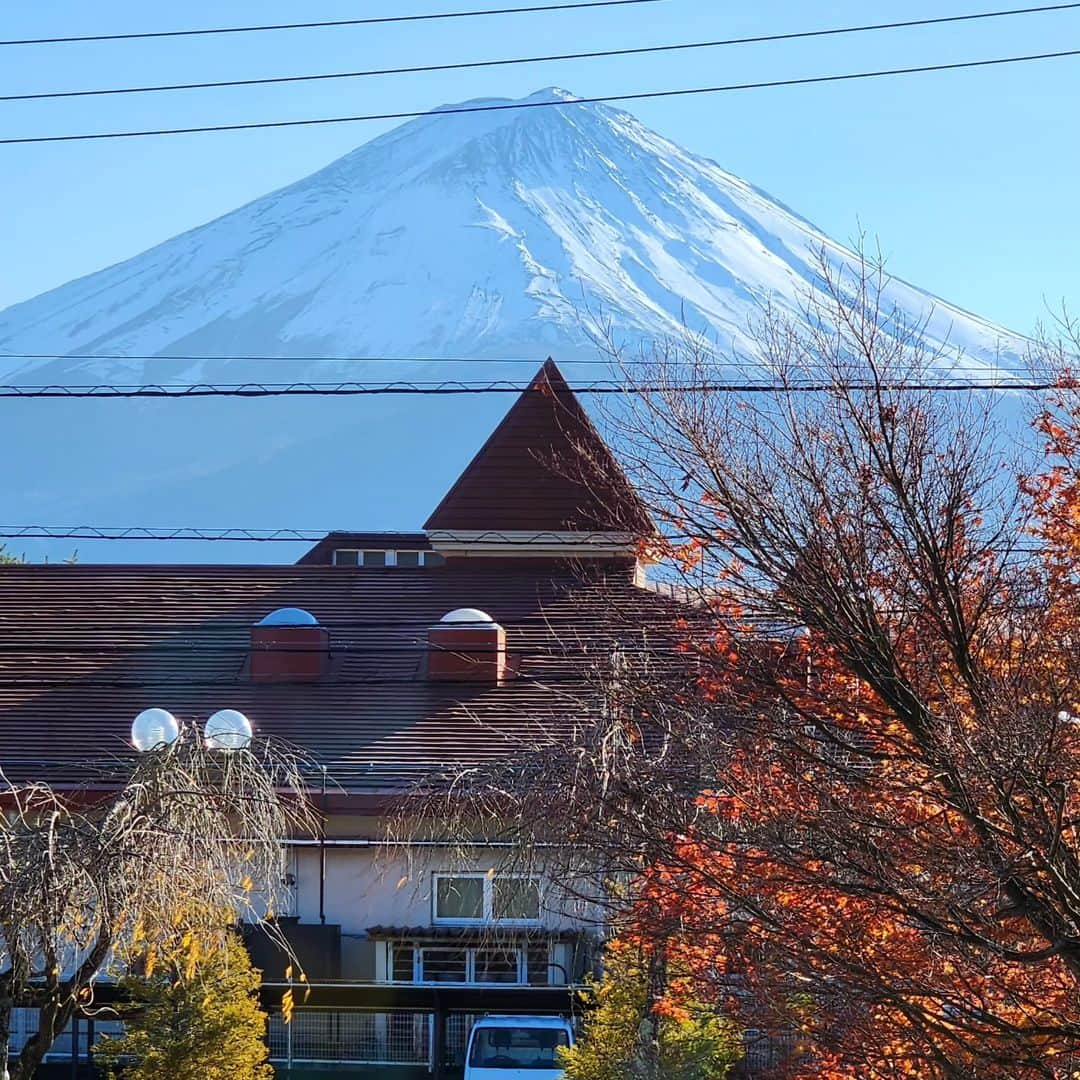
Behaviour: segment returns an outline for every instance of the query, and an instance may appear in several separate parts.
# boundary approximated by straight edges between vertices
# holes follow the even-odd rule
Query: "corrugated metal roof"
[[[646,618],[666,601],[634,586],[628,571],[610,570],[607,577],[581,573],[567,564],[515,565],[470,564],[434,569],[358,569],[322,566],[5,566],[0,569],[0,765],[9,776],[46,774],[60,781],[75,768],[60,763],[92,763],[127,753],[131,720],[145,707],[162,707],[184,720],[201,720],[220,707],[241,709],[260,733],[280,737],[307,749],[346,788],[385,788],[444,764],[477,762],[511,752],[581,715],[587,663],[620,628],[598,623],[596,611],[583,615],[590,595],[605,605],[616,595]],[[517,656],[520,678],[498,685],[428,682],[424,670],[427,625],[459,607],[480,607],[506,628],[508,652]],[[312,612],[331,632],[333,656],[328,674],[315,683],[252,683],[246,671],[250,626],[275,608],[296,606]]]

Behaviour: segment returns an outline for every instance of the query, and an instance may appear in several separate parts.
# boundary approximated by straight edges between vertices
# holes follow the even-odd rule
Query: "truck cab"
[[[558,1049],[574,1045],[573,1027],[567,1018],[552,1016],[493,1016],[480,1018],[472,1028],[467,1049],[464,1080],[560,1080],[565,1075],[559,1063]]]

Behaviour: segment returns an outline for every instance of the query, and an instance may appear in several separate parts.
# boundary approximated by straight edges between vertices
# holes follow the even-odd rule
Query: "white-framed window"
[[[534,925],[539,923],[541,910],[540,879],[534,876],[509,874],[505,875],[485,873],[436,873],[433,877],[433,922],[440,923],[472,925],[494,923],[507,925]]]
[[[475,985],[534,985],[565,984],[565,977],[561,954],[556,962],[552,962],[553,951],[561,948],[542,941],[473,944],[394,942],[388,944],[389,954],[387,968],[391,981],[397,983]]]
[[[393,558],[391,565],[413,568],[418,567],[430,567],[441,566],[445,564],[445,558],[442,554],[428,550],[397,550],[389,553]]]
[[[424,550],[401,550],[338,548],[333,551],[333,564],[341,566],[387,567],[398,567],[409,568],[442,566],[445,562],[444,556],[436,552]]]

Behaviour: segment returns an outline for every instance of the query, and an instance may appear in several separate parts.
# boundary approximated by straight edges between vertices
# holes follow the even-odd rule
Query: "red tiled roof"
[[[318,566],[0,566],[0,765],[9,777],[36,776],[62,780],[80,762],[127,755],[131,719],[145,707],[164,707],[182,719],[202,721],[217,708],[237,708],[248,715],[258,732],[290,740],[330,767],[331,776],[348,788],[382,787],[448,762],[476,762],[512,752],[538,733],[573,723],[591,645],[618,635],[615,617],[606,626],[582,610],[588,596],[622,599],[644,621],[668,602],[634,586],[629,571],[609,567],[607,578],[585,575],[566,564],[465,566],[379,569]],[[521,678],[498,685],[429,682],[425,676],[426,627],[459,606],[482,608],[506,628],[508,652],[517,656]],[[278,607],[301,607],[313,613],[331,632],[333,656],[328,674],[315,683],[256,683],[246,672],[250,625]]]
[[[646,509],[559,370],[550,358],[533,379],[530,390],[522,394],[425,523],[428,530],[578,531],[651,533],[653,528]]]

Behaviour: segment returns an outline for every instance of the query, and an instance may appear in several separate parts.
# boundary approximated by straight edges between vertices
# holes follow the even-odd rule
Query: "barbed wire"
[[[466,533],[449,530],[431,530],[421,535],[378,534],[359,531],[285,528],[272,529],[127,526],[81,526],[0,525],[0,539],[142,540],[169,541],[306,542],[339,541],[346,550],[416,550],[437,552],[433,544],[467,544],[471,546],[564,546],[568,548],[602,547],[637,542],[633,536],[615,530],[608,532],[593,531],[570,535],[554,531],[518,532],[487,530]],[[342,565],[335,569],[384,569],[399,572],[410,567],[359,567]]]
[[[215,397],[263,398],[270,397],[315,396],[321,397],[398,395],[441,396],[496,394],[539,394],[550,397],[554,393],[546,382],[539,384],[504,381],[471,382],[455,380],[426,383],[409,381],[367,382],[216,383],[104,384],[0,384],[0,398],[154,398],[185,399]],[[569,387],[577,395],[635,395],[676,393],[759,394],[775,395],[813,393],[864,392],[998,392],[1045,391],[1062,388],[1059,380],[1025,381],[998,377],[979,380],[950,380],[875,382],[772,382],[726,381],[679,384],[600,381]]]

